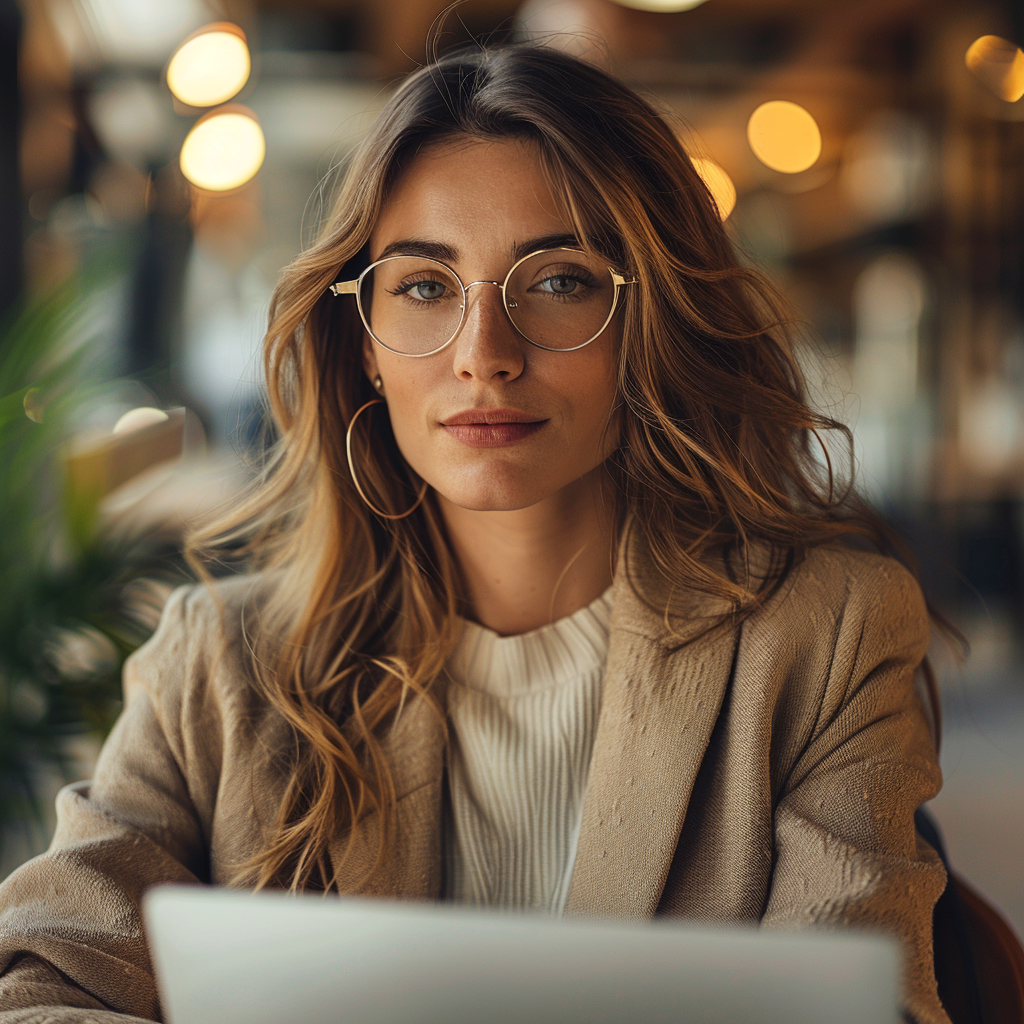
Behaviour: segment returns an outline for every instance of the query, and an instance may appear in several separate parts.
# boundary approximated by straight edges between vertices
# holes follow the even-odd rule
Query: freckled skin
[[[442,502],[472,511],[511,511],[553,499],[570,515],[573,503],[594,492],[593,474],[615,447],[617,432],[613,424],[602,446],[602,432],[613,411],[621,330],[619,315],[591,344],[572,352],[550,352],[531,345],[515,331],[501,307],[501,289],[483,285],[469,289],[467,314],[458,336],[442,351],[424,358],[409,358],[390,352],[364,337],[364,368],[371,379],[379,372],[397,444],[411,467],[437,491]],[[373,259],[392,241],[411,238],[443,242],[459,251],[453,268],[464,281],[503,280],[511,266],[510,250],[518,242],[573,230],[556,212],[557,206],[539,168],[537,153],[529,144],[513,141],[462,140],[430,147],[417,156],[400,179],[370,238]],[[511,407],[548,421],[540,431],[516,443],[498,448],[472,448],[449,435],[440,422],[456,413],[480,407]]]

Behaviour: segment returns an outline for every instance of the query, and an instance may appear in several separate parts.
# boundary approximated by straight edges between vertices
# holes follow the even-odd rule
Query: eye
[[[577,301],[595,297],[600,287],[600,282],[587,268],[569,264],[550,265],[538,272],[536,282],[528,289],[534,293],[560,299]]]
[[[398,290],[398,294],[409,294],[412,298],[424,301],[430,301],[442,298],[447,290],[446,285],[442,282],[435,280],[423,280],[404,283]]]
[[[539,282],[540,289],[559,295],[569,295],[574,293],[582,283],[578,278],[565,274],[557,274],[549,277]]]

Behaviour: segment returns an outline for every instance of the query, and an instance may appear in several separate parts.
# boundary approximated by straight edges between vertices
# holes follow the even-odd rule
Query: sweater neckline
[[[613,586],[588,605],[565,617],[523,634],[501,636],[495,631],[465,619],[463,633],[448,662],[448,674],[453,682],[466,688],[486,692],[496,696],[513,696],[561,686],[603,667],[607,654],[609,626],[613,601]]]

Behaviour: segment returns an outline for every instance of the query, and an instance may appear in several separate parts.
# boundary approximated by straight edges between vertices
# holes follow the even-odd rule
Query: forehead
[[[529,141],[462,139],[432,145],[420,151],[399,176],[371,236],[371,258],[376,259],[383,248],[403,238],[445,242],[463,254],[484,256],[496,249],[506,253],[522,238],[573,233],[543,173],[539,151]]]

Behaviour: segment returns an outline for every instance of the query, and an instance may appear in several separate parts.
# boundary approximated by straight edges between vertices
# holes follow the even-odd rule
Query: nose
[[[496,379],[510,382],[522,373],[525,363],[522,341],[504,310],[500,281],[481,280],[472,282],[465,286],[467,308],[462,325],[454,341],[454,374],[462,380],[490,381]]]

